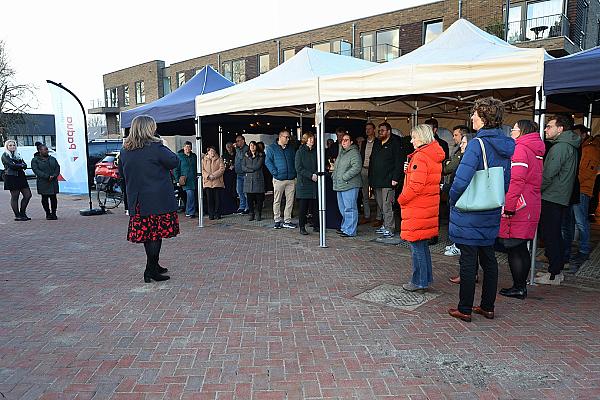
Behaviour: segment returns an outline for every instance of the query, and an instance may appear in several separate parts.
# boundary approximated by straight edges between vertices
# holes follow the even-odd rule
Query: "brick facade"
[[[459,0],[442,0],[428,4],[386,13],[315,29],[226,50],[174,63],[166,68],[163,61],[153,61],[104,75],[104,89],[119,87],[119,105],[122,110],[136,107],[134,82],[141,80],[145,81],[146,104],[163,96],[163,75],[171,79],[171,90],[177,89],[177,75],[183,71],[187,82],[194,75],[196,70],[209,64],[221,72],[223,63],[244,58],[246,81],[259,75],[258,55],[269,54],[270,70],[278,66],[278,59],[283,63],[283,51],[292,48],[298,52],[303,48],[323,41],[342,40],[351,44],[354,56],[359,54],[362,34],[398,28],[399,32],[399,40],[400,54],[407,54],[422,45],[424,22],[441,19],[444,30],[459,18]],[[493,26],[503,26],[503,10],[504,0],[464,0],[462,6],[462,16],[483,29]],[[590,1],[588,28],[590,32],[586,38],[586,47],[594,46],[598,36],[598,12],[600,8],[597,1]],[[583,0],[569,0],[566,11],[570,21],[575,21],[577,4]],[[122,88],[125,83],[129,85],[130,107],[123,107]],[[540,42],[522,44],[525,46],[545,46],[549,43]]]

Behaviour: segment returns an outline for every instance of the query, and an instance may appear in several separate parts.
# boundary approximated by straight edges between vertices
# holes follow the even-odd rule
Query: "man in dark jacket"
[[[180,162],[178,167],[174,171],[175,178],[178,182],[178,185],[186,192],[186,203],[185,216],[192,218],[195,216],[196,206],[197,182],[196,183],[197,170],[197,158],[196,154],[192,152],[192,143],[189,141],[185,141],[183,148],[177,154]]]
[[[283,227],[293,229],[296,227],[291,221],[294,202],[296,170],[295,169],[295,151],[288,143],[290,139],[290,132],[285,129],[279,132],[278,141],[267,147],[265,163],[273,177],[274,196],[273,207],[274,218],[275,224],[274,229],[280,229]],[[281,216],[281,198],[285,194],[285,205],[283,222]]]
[[[383,214],[383,224],[376,232],[386,238],[393,238],[395,229],[395,222],[393,208],[393,204],[395,201],[395,188],[401,181],[403,172],[402,151],[400,139],[392,134],[392,129],[390,123],[384,122],[379,125],[379,138],[375,141],[370,159],[369,168],[369,183],[375,191],[377,203]]]
[[[561,229],[563,216],[569,206],[578,168],[578,149],[580,145],[581,138],[571,130],[573,121],[567,116],[558,115],[549,118],[545,131],[546,139],[553,143],[546,156],[544,162],[543,177],[541,189],[542,195],[542,205],[540,222],[542,234],[545,244],[545,253],[549,261],[548,273],[538,276],[535,281],[544,284],[559,284],[564,278],[562,271],[564,267],[564,244]]]
[[[242,169],[242,164],[244,157],[248,151],[248,145],[246,145],[245,139],[243,135],[238,135],[235,140],[236,151],[235,158],[235,170],[237,177],[236,188],[239,198],[239,207],[237,211],[238,214],[247,214],[249,213],[246,195],[245,196],[244,189],[244,179],[245,175]]]

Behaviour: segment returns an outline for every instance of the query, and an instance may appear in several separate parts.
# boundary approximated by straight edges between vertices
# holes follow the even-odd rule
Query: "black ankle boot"
[[[58,219],[56,213],[57,212],[52,212],[51,217],[52,220],[56,220]]]
[[[46,215],[46,220],[52,220],[53,218],[51,213],[47,212]]]
[[[165,275],[161,275],[158,271],[158,261],[153,261],[151,262],[147,262],[145,271],[144,272],[144,282],[149,284],[152,280],[157,281],[165,281],[170,279],[170,277]]]
[[[305,226],[301,226],[300,229],[300,234],[304,235],[308,235],[309,233],[306,231]]]
[[[26,221],[31,220],[31,218],[27,216],[26,212],[22,212],[20,213],[21,219],[22,221]]]
[[[168,272],[168,269],[161,266],[159,265],[161,264],[157,264],[157,271],[159,274],[163,274]]]
[[[262,221],[262,212],[258,212],[257,219],[257,221]]]
[[[255,215],[254,213],[250,213],[249,221],[254,221],[255,219]]]
[[[514,287],[510,288],[501,289],[499,293],[499,294],[504,296],[506,297],[510,297],[517,298],[522,300],[526,298],[527,296],[527,289],[525,288],[521,289]]]

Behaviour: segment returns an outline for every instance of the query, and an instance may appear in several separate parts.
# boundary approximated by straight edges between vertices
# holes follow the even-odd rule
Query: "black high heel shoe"
[[[517,298],[522,300],[526,298],[527,296],[527,289],[525,288],[521,289],[514,287],[510,287],[512,288],[505,288],[500,290],[499,293],[501,295],[507,297]]]

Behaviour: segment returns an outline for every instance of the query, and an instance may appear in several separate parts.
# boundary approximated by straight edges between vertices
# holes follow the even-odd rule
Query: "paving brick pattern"
[[[441,295],[410,312],[354,299],[356,295],[381,284],[400,285],[410,279],[410,253],[402,246],[384,246],[364,240],[347,240],[330,235],[328,249],[318,248],[318,235],[301,236],[295,231],[232,223],[235,217],[199,230],[194,220],[182,219],[182,235],[164,242],[161,263],[172,271],[170,282],[143,284],[143,246],[125,242],[127,218],[118,208],[113,215],[81,218],[76,210],[86,207],[87,201],[60,195],[59,221],[45,221],[36,195],[30,207],[31,222],[12,222],[6,192],[0,192],[0,225],[3,235],[0,263],[0,399],[443,399],[600,399],[600,317],[597,291],[585,288],[542,286],[532,287],[527,301],[499,298],[494,321],[475,316],[471,325],[447,316],[447,307],[456,305],[458,288],[446,280],[457,272],[457,259],[433,254],[435,289]],[[501,287],[510,284],[506,266],[501,265]]]

